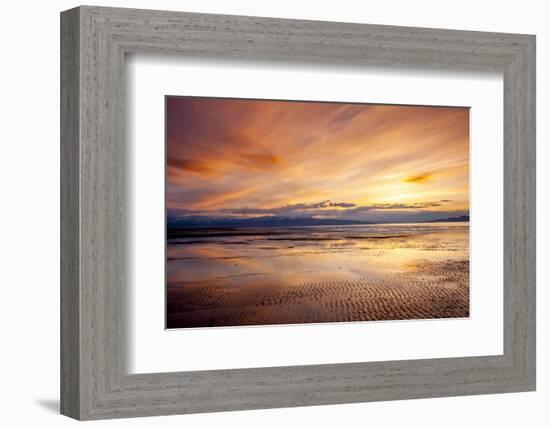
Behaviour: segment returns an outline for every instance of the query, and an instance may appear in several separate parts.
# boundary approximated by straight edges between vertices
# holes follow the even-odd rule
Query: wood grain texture
[[[93,7],[85,6],[62,13],[62,305],[62,413],[78,419],[92,419],[326,404],[535,390],[535,36],[356,24]],[[367,64],[469,70],[502,71],[504,76],[505,211],[504,226],[504,355],[496,356],[265,368],[129,375],[125,368],[125,306],[127,271],[125,214],[126,210],[126,144],[124,136],[125,106],[124,55],[128,53],[169,53],[194,57],[207,57],[331,64],[355,67]]]
[[[71,10],[64,14],[61,21],[61,78],[62,98],[60,115],[61,119],[61,137],[60,162],[62,166],[61,175],[61,261],[61,337],[60,341],[61,369],[61,412],[76,418],[80,413],[80,385],[79,376],[80,370],[79,291],[79,182],[79,98],[80,94],[79,77],[79,10]]]

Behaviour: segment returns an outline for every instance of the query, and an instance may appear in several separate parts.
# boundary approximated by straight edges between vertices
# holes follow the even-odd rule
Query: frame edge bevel
[[[80,9],[76,8],[62,12],[60,17],[61,23],[61,61],[60,68],[61,80],[60,91],[61,103],[60,156],[61,172],[60,176],[61,196],[60,217],[61,240],[60,245],[61,251],[60,266],[61,288],[60,300],[61,322],[60,357],[60,413],[79,420],[81,415],[80,358],[80,322],[79,237],[79,173],[80,166],[79,153],[80,109]]]

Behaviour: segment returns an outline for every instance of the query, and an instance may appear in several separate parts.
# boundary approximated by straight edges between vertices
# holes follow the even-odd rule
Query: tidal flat
[[[380,224],[333,226],[244,228],[197,228],[169,230],[166,251],[166,328],[183,328],[390,320],[449,318],[469,317],[469,222],[452,223]]]

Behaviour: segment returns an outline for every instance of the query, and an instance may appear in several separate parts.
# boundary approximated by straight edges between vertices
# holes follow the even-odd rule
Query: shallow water
[[[469,223],[394,224],[273,228],[227,228],[186,230],[167,240],[167,327],[186,327],[292,323],[440,317],[462,317],[468,314],[468,265]]]

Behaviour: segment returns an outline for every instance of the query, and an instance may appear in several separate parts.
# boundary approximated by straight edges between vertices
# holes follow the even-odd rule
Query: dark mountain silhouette
[[[281,227],[304,226],[336,225],[347,225],[370,224],[384,223],[384,221],[378,221],[374,222],[331,218],[295,217],[267,216],[248,218],[213,217],[201,216],[185,216],[183,217],[167,216],[167,229],[174,229],[203,228],[213,228],[226,227],[230,228],[253,227]],[[427,223],[450,222],[465,222],[469,221],[469,215],[463,215],[461,216],[421,221],[416,220],[408,221],[391,221],[390,223],[422,222]]]
[[[442,219],[438,219],[427,221],[425,222],[431,222],[429,223],[438,222],[468,222],[469,220],[469,215],[463,215],[461,216],[448,218]]]
[[[217,218],[201,216],[190,216],[186,217],[167,217],[167,228],[199,228],[222,227],[277,227],[300,226],[338,225],[370,224],[367,222],[350,220],[306,217],[289,217],[267,216],[248,218]]]

